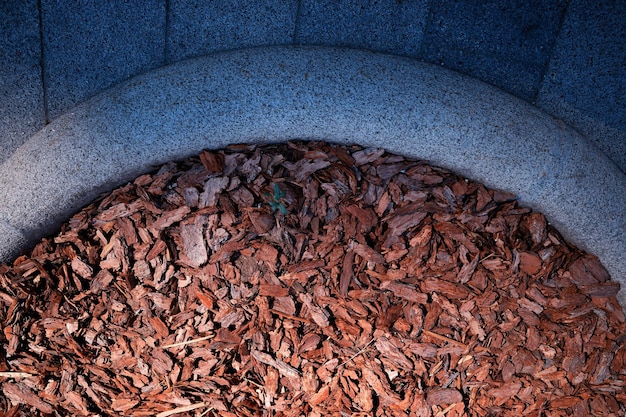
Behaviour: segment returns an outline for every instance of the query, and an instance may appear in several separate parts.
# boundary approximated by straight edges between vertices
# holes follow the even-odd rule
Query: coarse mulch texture
[[[596,258],[566,243],[541,214],[519,206],[512,195],[488,189],[445,170],[376,149],[337,146],[319,142],[292,142],[280,145],[232,146],[222,151],[204,151],[199,157],[166,165],[110,193],[73,216],[56,237],[46,239],[11,265],[0,265],[0,318],[2,325],[0,360],[0,415],[5,416],[448,416],[625,416],[626,397],[626,319],[615,297],[619,288]]]

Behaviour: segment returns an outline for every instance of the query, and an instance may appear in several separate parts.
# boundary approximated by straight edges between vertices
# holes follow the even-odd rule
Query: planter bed
[[[0,371],[0,411],[7,415],[250,416],[344,415],[349,416],[620,416],[626,411],[626,323],[616,298],[619,288],[596,258],[567,243],[541,214],[518,205],[513,195],[490,189],[443,169],[377,149],[315,142],[293,142],[271,145],[234,145],[220,151],[206,151],[189,160],[168,163],[97,200],[72,217],[55,237],[44,239],[28,254],[0,267],[0,316],[3,326]]]

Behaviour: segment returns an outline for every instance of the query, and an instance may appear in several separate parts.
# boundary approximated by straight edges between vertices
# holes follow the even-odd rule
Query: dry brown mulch
[[[222,151],[205,151],[197,158],[169,164],[112,192],[73,216],[57,236],[43,241],[11,265],[0,265],[0,386],[0,416],[323,416],[625,416],[626,407],[626,319],[615,298],[618,288],[596,258],[566,243],[541,214],[519,206],[512,195],[489,189],[440,168],[375,149],[293,142],[280,145],[234,146]]]

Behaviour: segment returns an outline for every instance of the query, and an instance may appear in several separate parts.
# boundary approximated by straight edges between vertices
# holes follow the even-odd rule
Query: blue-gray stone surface
[[[516,4],[470,0],[269,0],[204,2],[197,0],[130,0],[126,2],[81,2],[74,5],[58,0],[20,0],[3,3],[0,87],[4,89],[0,105],[2,149],[0,160],[8,155],[48,120],[53,120],[79,103],[126,79],[160,66],[216,52],[256,46],[300,44],[340,46],[384,52],[425,60],[485,81],[538,106],[575,127],[626,171],[626,127],[625,82],[626,3],[607,0],[590,3],[583,0],[532,1]],[[43,23],[39,37],[39,17]]]
[[[87,1],[74,3],[61,0],[42,0],[41,7],[43,32],[45,83],[47,90],[48,109],[50,118],[55,118],[69,110],[77,104],[123,80],[142,72],[164,65],[165,27],[166,14],[164,1],[155,1],[131,0],[122,2],[112,1]]]
[[[569,3],[568,12],[559,35],[549,67],[541,87],[538,105],[554,115],[575,126],[611,158],[626,172],[626,1],[596,0],[591,7],[587,1],[574,0]]]
[[[434,0],[430,4],[430,18],[422,55],[423,59],[472,76],[489,83],[528,101],[535,99],[539,82],[549,59],[555,37],[558,33],[560,20],[565,10],[567,1],[561,0],[548,2],[539,0],[519,2]]]
[[[424,0],[416,1],[381,0],[303,0],[296,37],[296,44],[327,45],[343,46],[388,52],[400,55],[418,57],[428,10],[428,2]]]
[[[40,47],[39,24],[36,0],[0,1],[0,163],[4,160],[20,145],[29,137],[44,126],[45,116],[40,61]]]
[[[204,55],[214,52],[261,45],[284,45],[293,43],[298,5],[298,0],[267,0],[263,1],[245,0],[222,1],[178,0],[169,2],[168,35],[168,49],[167,56],[168,62],[176,62],[182,59]]]

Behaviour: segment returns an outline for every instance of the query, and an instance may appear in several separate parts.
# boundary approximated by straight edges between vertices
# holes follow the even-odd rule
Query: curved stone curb
[[[626,178],[610,161],[573,130],[522,101],[476,80],[415,60],[355,50],[319,47],[269,47],[222,53],[180,63],[138,76],[80,105],[36,134],[0,167],[0,222],[12,226],[12,232],[0,235],[0,259],[7,261],[45,234],[98,195],[160,163],[199,152],[202,148],[218,148],[234,142],[263,142],[296,139],[315,139],[384,147],[390,151],[427,160],[494,187],[515,193],[521,202],[545,213],[550,221],[572,242],[599,256],[613,277],[626,286]],[[621,302],[626,301],[626,291],[621,291]]]

